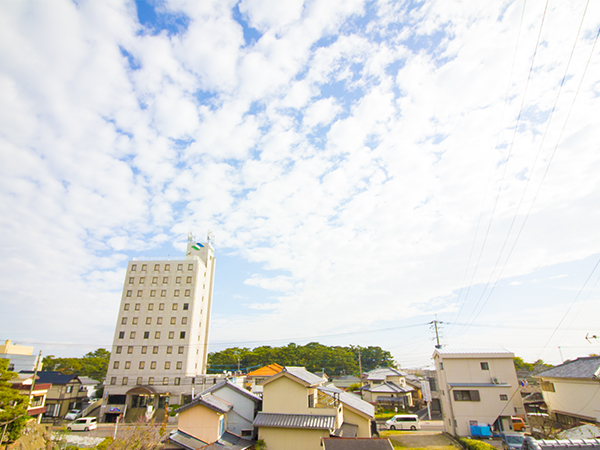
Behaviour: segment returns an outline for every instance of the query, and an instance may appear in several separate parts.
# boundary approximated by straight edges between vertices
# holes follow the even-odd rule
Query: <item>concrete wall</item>
[[[439,354],[436,350],[434,354],[434,359],[440,384],[439,388],[444,418],[445,432],[462,436],[470,436],[470,421],[492,425],[500,416],[505,431],[512,431],[511,415],[525,415],[519,388],[512,353]],[[480,401],[458,401],[454,399],[454,390],[475,390],[479,392]],[[463,387],[449,387],[455,383],[465,383]],[[482,369],[481,363],[487,363],[487,369]],[[501,395],[506,396],[507,400],[501,400]]]
[[[343,421],[350,424],[358,425],[357,437],[371,437],[371,433],[370,420],[359,414],[351,410],[351,409],[344,405],[343,410]]]
[[[584,416],[590,418],[600,423],[600,410],[598,405],[600,405],[600,380],[590,380],[542,378],[542,381],[553,383],[555,392],[550,392],[544,389],[542,393],[545,401],[551,413],[557,412],[571,414],[579,417]]]
[[[178,419],[178,429],[203,441],[209,443],[216,441],[219,437],[219,423],[223,415],[215,411],[201,405],[197,405],[180,413]]]
[[[271,428],[261,427],[259,430],[259,438],[265,441],[268,450],[322,450],[321,441],[322,437],[329,437],[329,430],[305,430],[282,428]]]

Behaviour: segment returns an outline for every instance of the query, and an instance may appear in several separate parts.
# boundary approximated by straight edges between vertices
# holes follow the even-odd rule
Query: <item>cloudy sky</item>
[[[217,266],[210,337],[212,351],[234,346],[305,344],[314,340],[329,345],[377,345],[391,351],[402,368],[428,366],[435,342],[430,323],[439,319],[441,344],[455,346],[503,346],[530,361],[540,358],[550,362],[600,352],[599,336],[600,280],[600,45],[596,45],[600,18],[600,2],[582,0],[516,1],[271,0],[39,1],[6,0],[0,6],[0,338],[34,346],[46,355],[77,356],[101,346],[110,349],[127,261],[140,256],[183,256],[189,229],[202,241],[209,229],[214,233]]]

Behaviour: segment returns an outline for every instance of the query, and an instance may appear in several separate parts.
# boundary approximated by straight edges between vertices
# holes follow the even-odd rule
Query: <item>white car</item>
[[[97,428],[97,417],[85,417],[83,418],[77,419],[67,425],[67,431],[89,431],[93,430]]]
[[[406,414],[404,415],[396,415],[390,419],[385,423],[387,429],[392,430],[416,430],[421,429],[419,420],[417,415],[411,414]]]
[[[65,415],[64,419],[67,420],[71,420],[71,421],[76,419],[81,411],[77,409],[72,409]]]

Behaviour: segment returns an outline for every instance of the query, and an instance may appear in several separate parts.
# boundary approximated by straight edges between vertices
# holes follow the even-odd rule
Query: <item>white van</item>
[[[417,415],[411,414],[405,415],[396,415],[387,421],[386,422],[386,428],[390,430],[417,430],[421,428],[419,420]]]
[[[90,431],[97,428],[97,417],[83,417],[72,422],[67,425],[67,431]]]

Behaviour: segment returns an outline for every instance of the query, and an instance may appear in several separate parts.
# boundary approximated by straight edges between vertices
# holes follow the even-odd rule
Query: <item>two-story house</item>
[[[413,405],[413,399],[412,395],[415,391],[415,388],[407,384],[406,378],[406,374],[394,368],[377,368],[367,373],[364,379],[365,384],[361,388],[363,399],[370,403],[385,406],[392,406],[407,409]]]
[[[555,420],[564,425],[571,426],[583,422],[600,423],[600,356],[578,358],[537,374],[535,377],[539,378],[543,396],[549,412]]]
[[[513,360],[514,354],[504,349],[443,349],[435,349],[433,356],[437,372],[446,432],[459,436],[471,436],[471,426],[480,424],[491,425],[493,429],[500,431],[512,431],[512,416],[520,415],[524,418],[524,410]]]
[[[248,440],[248,446],[253,436],[253,422],[261,403],[261,399],[247,390],[236,385],[228,380],[224,380],[204,391],[194,398],[192,402],[177,409],[178,417],[178,431],[170,436],[170,442],[184,446],[194,443],[192,448],[198,448],[218,441],[227,434],[229,440],[234,436]]]
[[[81,409],[84,400],[87,399],[87,391],[83,386],[78,377],[74,375],[63,374],[55,371],[37,371],[37,377],[36,384],[51,384],[46,397],[46,411],[43,415],[44,419],[53,418],[51,419],[64,417],[70,409]]]
[[[258,438],[265,442],[269,450],[321,450],[321,439],[332,436],[347,437],[371,437],[370,423],[374,416],[374,407],[356,396],[331,386],[324,387],[325,379],[309,372],[304,367],[288,367],[263,382],[263,410],[257,414],[254,425],[258,430]]]

